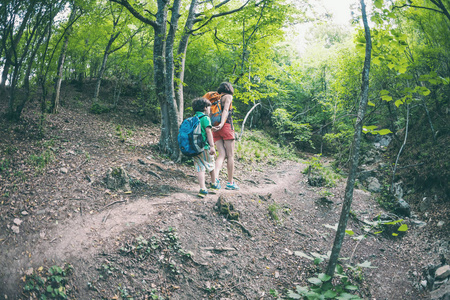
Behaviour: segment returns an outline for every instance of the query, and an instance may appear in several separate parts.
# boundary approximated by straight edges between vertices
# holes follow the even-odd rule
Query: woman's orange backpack
[[[221,98],[226,94],[219,94],[218,92],[212,91],[214,92],[209,92],[204,95],[203,97],[211,101],[211,112],[210,116],[212,125],[215,126],[219,125],[221,121],[222,111]],[[232,109],[232,105],[230,105],[230,110],[229,108],[230,114]]]

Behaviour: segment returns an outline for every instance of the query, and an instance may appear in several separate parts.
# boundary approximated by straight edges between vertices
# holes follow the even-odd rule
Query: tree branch
[[[391,8],[396,9],[396,8],[399,9],[406,7],[417,8],[429,10],[444,14],[444,12],[440,10],[435,9],[427,7],[418,6],[406,4],[405,4],[401,6],[394,6]]]
[[[129,4],[127,0],[111,0],[109,1],[117,3],[128,9],[129,12],[135,17],[141,21],[155,28],[156,27],[158,26],[158,23],[155,21],[149,19],[140,14],[131,4]]]
[[[194,32],[199,30],[205,26],[212,20],[215,18],[216,18],[227,15],[232,14],[241,10],[251,1],[249,0],[247,0],[242,6],[236,9],[230,11],[224,12],[217,14],[213,15],[202,25],[198,28],[191,31]],[[197,19],[193,22],[196,23],[200,22],[204,19]],[[117,1],[115,0],[110,0],[113,1]]]

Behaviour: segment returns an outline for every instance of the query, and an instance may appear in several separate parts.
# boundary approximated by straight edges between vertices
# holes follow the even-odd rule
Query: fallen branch
[[[161,180],[162,180],[161,176],[158,174],[154,172],[149,170],[150,171],[147,171],[149,174],[154,176]]]
[[[251,237],[252,235],[248,229],[246,229],[246,227],[242,224],[239,222],[235,220],[229,220],[230,223],[233,223],[239,225],[243,231],[245,233],[249,236]]]
[[[102,223],[105,223],[110,214],[112,210],[109,210],[109,211],[106,215],[102,220]]]
[[[218,247],[220,248],[212,247],[201,247],[202,250],[213,251],[217,252],[232,251],[238,251],[234,248],[228,247]]]
[[[120,200],[116,201],[107,205],[100,209],[100,210],[104,210],[106,208],[115,204],[121,203],[123,202],[127,202],[127,200]]]

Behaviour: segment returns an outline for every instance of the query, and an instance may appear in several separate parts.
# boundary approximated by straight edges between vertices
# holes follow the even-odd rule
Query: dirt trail
[[[17,136],[14,130],[4,130],[6,140],[11,141],[15,148],[0,143],[2,147],[13,153],[14,172],[23,178],[0,177],[0,191],[10,194],[1,200],[0,211],[0,298],[20,299],[23,283],[21,279],[28,269],[70,263],[75,267],[71,282],[72,297],[78,299],[125,298],[124,288],[137,299],[151,298],[155,295],[171,299],[274,299],[268,294],[271,289],[284,293],[298,285],[307,285],[307,280],[320,270],[309,261],[295,252],[326,254],[331,249],[335,231],[325,226],[337,224],[342,206],[345,182],[341,181],[333,188],[309,186],[303,171],[305,164],[285,161],[276,165],[236,161],[236,175],[241,191],[221,191],[202,200],[197,197],[198,186],[192,166],[174,164],[161,158],[152,147],[157,140],[159,130],[132,115],[86,116],[85,112],[62,109],[61,114],[49,116],[48,138],[34,140],[33,121],[18,128],[22,134]],[[431,262],[439,262],[438,245],[431,244],[429,227],[417,228],[410,226],[407,236],[397,239],[387,239],[381,236],[370,236],[359,242],[346,237],[340,257],[352,257],[354,263],[371,262],[378,269],[364,269],[351,277],[360,288],[359,295],[366,299],[422,299],[428,295],[417,289],[423,268]],[[360,220],[373,218],[383,211],[370,193],[355,189],[352,210],[354,216],[347,225],[358,235],[364,233]],[[122,165],[135,182],[132,195],[106,190],[103,180],[110,167]],[[251,233],[246,233],[241,226],[225,219],[214,208],[220,194],[240,212],[239,222]],[[135,250],[124,253],[120,249],[132,249],[141,235],[147,241],[154,237],[161,246],[143,260],[138,257]],[[31,157],[49,150],[55,159],[39,174],[26,163]],[[174,228],[176,234],[176,249],[167,247],[167,233]],[[123,132],[129,131],[134,134],[123,143],[117,136],[119,126]],[[12,231],[15,219],[22,221],[18,235]],[[181,253],[193,254],[192,260]],[[320,202],[325,194],[329,201]],[[110,268],[105,275],[104,265]]]

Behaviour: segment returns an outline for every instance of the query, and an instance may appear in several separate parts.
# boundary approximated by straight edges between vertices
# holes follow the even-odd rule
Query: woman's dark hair
[[[194,99],[192,102],[192,107],[195,113],[196,112],[198,111],[203,112],[206,107],[211,106],[211,102],[207,99],[202,97],[201,97]]]
[[[221,94],[223,93],[233,95],[234,93],[234,89],[230,82],[222,82],[217,90],[217,92]]]

